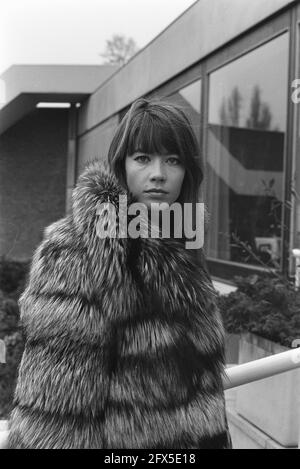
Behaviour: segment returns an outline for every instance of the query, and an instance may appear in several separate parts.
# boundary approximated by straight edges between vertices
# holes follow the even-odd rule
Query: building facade
[[[123,67],[115,71],[87,96],[77,96],[75,101],[81,103],[80,107],[73,104],[68,112],[68,144],[65,156],[65,169],[60,169],[66,180],[66,211],[70,206],[71,190],[87,162],[95,158],[105,159],[112,136],[120,120],[133,101],[140,97],[153,97],[177,103],[183,106],[190,118],[199,140],[205,173],[201,196],[210,214],[210,229],[204,246],[210,272],[215,278],[230,282],[235,275],[245,275],[276,268],[292,277],[295,268],[291,248],[300,248],[300,105],[297,90],[300,86],[300,1],[276,0],[199,0],[134,57]]]
[[[76,145],[76,117],[80,104],[104,81],[113,73],[116,67],[108,66],[38,66],[30,65],[22,66],[16,65],[8,69],[1,78],[5,86],[5,104],[0,110],[0,255],[14,260],[29,260],[35,249],[42,239],[44,228],[66,214],[70,193],[75,183],[76,163],[75,159]]]

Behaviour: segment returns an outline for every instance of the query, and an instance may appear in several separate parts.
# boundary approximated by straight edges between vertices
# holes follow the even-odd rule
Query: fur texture
[[[94,160],[81,176],[73,193],[73,209],[71,214],[45,229],[43,241],[34,253],[28,284],[19,301],[22,323],[27,340],[20,368],[10,425],[9,448],[156,448],[231,448],[231,442],[227,424],[222,379],[224,368],[224,333],[216,303],[216,294],[206,270],[196,260],[192,251],[186,249],[179,240],[140,238],[136,239],[98,238],[96,231],[98,203],[108,201],[116,204],[119,194],[125,193],[103,163]]]

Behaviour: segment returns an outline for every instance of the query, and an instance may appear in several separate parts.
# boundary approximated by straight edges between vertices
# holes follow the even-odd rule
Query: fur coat
[[[9,448],[87,448],[140,448],[163,449],[231,448],[231,441],[227,424],[222,379],[224,368],[224,333],[216,303],[216,294],[209,276],[194,254],[176,239],[134,238],[127,239],[113,238],[100,239],[96,232],[97,216],[96,204],[110,201],[116,205],[119,194],[125,193],[103,163],[94,160],[81,176],[73,192],[73,203],[71,213],[45,229],[43,240],[34,254],[26,288],[19,301],[22,326],[27,340],[21,363],[9,425]]]

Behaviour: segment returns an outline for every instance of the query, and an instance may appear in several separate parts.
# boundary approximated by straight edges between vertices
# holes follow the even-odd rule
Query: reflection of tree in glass
[[[261,91],[259,86],[255,85],[253,89],[250,106],[249,117],[245,119],[245,127],[248,128],[262,130],[271,130],[272,114],[269,105],[261,100]],[[239,88],[235,85],[228,99],[223,98],[219,113],[220,121],[221,125],[226,126],[231,126],[240,127],[240,117],[243,98]],[[278,126],[274,127],[274,131],[279,131]]]
[[[239,126],[240,116],[240,112],[242,104],[242,97],[237,85],[232,91],[230,96],[227,101],[227,105],[224,98],[220,110],[220,117],[221,125],[228,126]]]
[[[262,102],[261,97],[261,91],[258,85],[256,85],[253,90],[251,101],[250,110],[250,115],[248,119],[246,119],[246,127],[255,129],[264,130],[270,130],[272,118],[272,115],[268,104]]]

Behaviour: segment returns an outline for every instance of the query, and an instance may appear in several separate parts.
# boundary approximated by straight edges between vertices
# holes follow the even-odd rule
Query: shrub
[[[17,328],[19,320],[19,308],[16,300],[11,298],[7,297],[0,290],[0,339],[4,339],[5,336],[15,331]]]
[[[18,296],[24,289],[27,275],[29,270],[29,261],[16,261],[10,260],[4,256],[0,256],[0,289],[6,294],[14,296],[14,294]]]
[[[18,298],[25,288],[26,279],[29,268],[29,263],[25,262],[11,261],[4,257],[0,258],[0,339],[5,341],[6,349],[6,364],[0,364],[0,418],[7,418],[12,405],[14,389],[15,389],[17,374],[25,343],[23,335],[19,327],[19,315]]]
[[[285,346],[291,347],[293,340],[300,338],[300,292],[296,292],[292,284],[279,276],[274,277],[258,275],[244,277],[235,277],[235,282],[238,289],[227,296],[219,296],[219,304],[225,327],[228,333],[238,333],[251,332]]]
[[[6,346],[6,364],[0,364],[0,419],[8,419],[12,407],[14,391],[18,374],[18,370],[23,353],[25,341],[21,331],[17,331],[5,337],[4,341]]]

